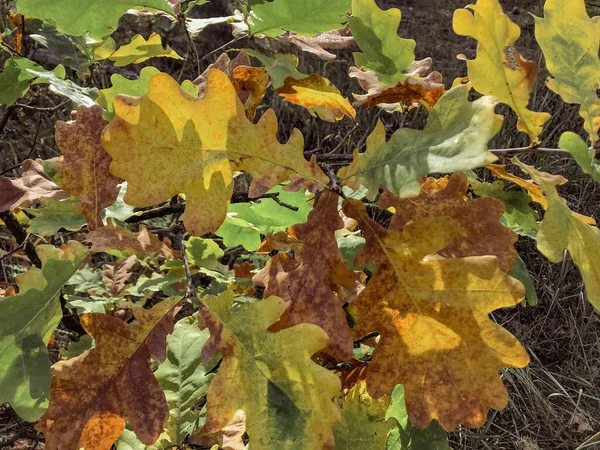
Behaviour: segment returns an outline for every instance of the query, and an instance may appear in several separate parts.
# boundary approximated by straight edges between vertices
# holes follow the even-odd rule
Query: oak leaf
[[[512,160],[542,188],[548,200],[547,210],[541,223],[537,237],[537,248],[553,263],[562,262],[564,255],[564,251],[568,250],[573,260],[581,272],[586,289],[587,298],[596,309],[600,311],[600,271],[596,258],[600,251],[600,230],[595,226],[589,224],[585,217],[578,214],[570,209],[565,199],[560,197],[556,188],[568,181],[562,176],[537,171],[534,167],[523,164],[516,159]]]
[[[311,323],[319,326],[329,335],[329,343],[326,351],[342,362],[352,357],[353,339],[347,323],[345,312],[342,307],[343,302],[335,295],[332,289],[333,285],[341,285],[352,289],[355,285],[354,273],[347,268],[342,260],[337,244],[335,234],[336,230],[344,228],[344,223],[338,213],[338,195],[331,191],[325,191],[320,197],[315,209],[309,214],[308,223],[293,226],[295,234],[303,245],[302,256],[294,259],[287,253],[278,253],[268,262],[263,270],[252,278],[255,283],[265,288],[264,296],[276,295],[286,301],[288,306],[277,325],[277,329],[286,328],[303,323]]]
[[[284,80],[284,85],[275,90],[282,97],[289,102],[303,106],[314,112],[322,119],[330,122],[334,122],[342,119],[347,116],[353,119],[356,117],[356,112],[348,100],[341,95],[339,90],[327,79],[315,73],[303,79],[296,79],[289,77]]]
[[[358,189],[361,183],[368,188],[367,198],[372,201],[376,196],[381,185],[385,186],[391,192],[404,198],[418,195],[420,190],[420,177],[435,172],[452,172],[469,169],[488,164],[497,159],[487,148],[487,142],[501,128],[502,118],[494,113],[495,99],[491,97],[483,97],[473,102],[468,102],[468,89],[463,86],[457,86],[444,94],[430,113],[426,126],[423,130],[404,128],[397,130],[386,143],[386,130],[380,121],[366,141],[366,152],[361,154],[355,149],[353,163],[337,172],[340,179],[354,189]]]
[[[18,294],[0,298],[0,308],[2,312],[0,320],[0,403],[9,402],[22,419],[32,422],[40,418],[48,404],[50,392],[50,362],[47,349],[47,345],[62,317],[62,311],[59,297],[63,286],[76,271],[89,254],[88,250],[76,241],[70,241],[61,249],[48,245],[39,245],[36,249],[42,264],[42,270],[32,266],[28,272],[16,278],[20,289]]]
[[[535,37],[543,52],[547,68],[551,76],[545,84],[566,102],[580,104],[579,114],[584,120],[584,126],[594,145],[598,140],[598,129],[600,125],[600,100],[597,95],[597,87],[600,83],[600,59],[598,55],[600,36],[597,17],[589,18],[584,0],[572,0],[566,3],[559,0],[547,0],[544,4],[544,18],[535,17]]]
[[[368,92],[365,94],[352,94],[357,101],[352,104],[357,108],[366,108],[376,106],[382,104],[398,104],[410,105],[415,104],[424,106],[428,110],[432,109],[445,92],[441,74],[438,72],[432,72],[428,75],[424,77],[410,77],[400,82],[390,85],[383,85],[380,83],[376,73],[371,71],[362,71],[355,67],[351,67],[349,71],[349,77],[356,78],[363,90]]]
[[[354,449],[385,449],[388,435],[394,425],[394,420],[386,421],[386,410],[391,401],[389,395],[376,399],[371,398],[367,392],[366,383],[362,381],[345,394],[341,403],[341,423],[334,428],[335,435],[336,449],[343,450]]]
[[[216,444],[220,450],[242,450],[246,447],[242,438],[246,431],[245,427],[246,415],[242,410],[238,410],[232,419],[223,429],[216,432],[209,433],[205,433],[203,428],[198,429],[190,439],[190,443],[206,447],[211,447]]]
[[[130,251],[137,255],[157,254],[171,259],[175,257],[169,241],[161,242],[156,235],[152,234],[145,225],[140,224],[140,231],[136,233],[121,227],[115,224],[109,225],[98,229],[89,233],[86,240],[91,243],[91,250],[94,252],[104,252],[112,250],[125,251]]]
[[[420,196],[407,199],[402,199],[385,190],[379,202],[380,207],[385,208],[394,207],[396,211],[389,226],[389,230],[400,230],[408,224],[429,217],[433,218],[446,216],[455,219],[458,225],[458,234],[450,244],[437,252],[441,256],[458,258],[468,256],[477,256],[492,255],[497,257],[500,270],[507,271],[511,269],[518,254],[513,246],[518,238],[517,234],[502,225],[500,221],[505,211],[504,205],[499,201],[491,198],[467,199],[466,194],[469,184],[465,173],[455,173],[448,180],[446,185],[440,188],[435,179],[429,178],[423,182]]]
[[[402,81],[407,78],[406,72],[414,59],[415,41],[410,39],[403,39],[398,36],[398,29],[401,18],[401,13],[399,9],[393,8],[384,11],[379,8],[374,0],[352,0],[352,15],[349,19],[349,23],[352,34],[362,52],[354,54],[354,60],[359,69],[375,72],[383,85],[393,84]]]
[[[508,105],[513,109],[519,118],[517,128],[528,135],[532,146],[539,143],[539,136],[545,123],[551,116],[545,112],[537,112],[527,109],[531,93],[536,82],[538,69],[536,64],[523,58],[513,45],[520,35],[520,28],[503,12],[499,0],[478,0],[476,4],[454,11],[453,27],[456,34],[472,37],[478,41],[477,55],[475,59],[467,61],[468,75],[471,84],[480,94],[496,96],[499,101]]]
[[[368,391],[375,399],[389,393],[396,384],[403,384],[406,392],[406,404],[411,423],[418,428],[425,428],[436,418],[446,430],[451,431],[460,423],[468,427],[478,427],[485,423],[488,408],[502,409],[508,405],[508,394],[497,372],[504,366],[523,367],[530,361],[527,352],[509,332],[489,319],[489,314],[495,309],[517,305],[526,294],[522,284],[499,270],[495,257],[442,258],[438,256],[429,256],[446,247],[458,234],[458,223],[450,217],[429,217],[405,226],[402,231],[386,230],[369,218],[364,205],[357,200],[346,199],[343,205],[344,212],[358,221],[367,243],[356,259],[357,265],[373,259],[377,265],[377,271],[369,281],[366,287],[350,305],[348,310],[356,324],[353,329],[355,336],[363,336],[371,332],[380,333],[380,339],[367,372]]]
[[[203,361],[209,361],[220,352],[224,356],[220,367],[208,390],[207,403],[206,432],[218,431],[227,425],[239,408],[247,414],[246,427],[252,447],[256,450],[303,448],[308,449],[333,448],[332,426],[339,421],[339,411],[332,400],[339,393],[340,382],[334,374],[312,361],[312,355],[327,346],[327,336],[323,330],[313,324],[302,324],[273,333],[266,330],[277,321],[287,306],[281,298],[273,297],[251,304],[245,304],[232,310],[233,296],[232,292],[224,292],[218,297],[204,297],[199,310],[200,328],[208,327],[212,335],[203,350]]]
[[[101,141],[102,130],[109,123],[103,120],[103,110],[99,105],[88,108],[80,106],[69,122],[57,121],[55,137],[63,157],[57,173],[57,182],[62,189],[80,200],[81,204],[78,208],[85,216],[90,231],[102,227],[102,215],[104,208],[114,203],[119,193],[118,184],[122,181],[109,173],[109,167],[112,160],[102,146]]]
[[[309,163],[304,159],[302,137],[299,131],[294,131],[286,145],[276,140],[277,119],[271,110],[265,112],[256,126],[247,120],[244,109],[231,82],[223,72],[211,69],[207,76],[207,88],[204,98],[194,98],[181,89],[175,80],[165,73],[152,76],[148,93],[145,97],[117,97],[115,101],[116,116],[106,128],[102,138],[104,146],[113,159],[110,172],[128,181],[128,187],[124,201],[135,206],[151,206],[169,199],[180,192],[186,194],[186,207],[183,220],[187,230],[194,236],[217,230],[225,218],[233,189],[233,172],[240,170],[253,174],[249,195],[256,198],[283,181],[291,180],[285,190],[316,189],[328,183],[328,177],[318,168],[315,157]]]
[[[153,444],[158,438],[169,413],[165,397],[151,369],[150,358],[162,363],[166,356],[166,338],[173,330],[173,318],[178,308],[179,299],[170,297],[148,310],[138,308],[134,312],[137,323],[130,325],[117,318],[99,313],[84,314],[81,319],[82,327],[95,339],[96,347],[68,361],[60,361],[52,366],[53,373],[50,405],[43,417],[36,425],[36,429],[44,433],[47,449],[52,450],[77,450],[83,447],[87,450],[109,450],[115,440],[124,431],[126,419],[141,442],[147,445]]]
[[[132,64],[138,64],[155,57],[166,57],[178,60],[184,59],[168,45],[163,48],[162,37],[157,33],[151,33],[147,40],[139,34],[132,37],[130,43],[123,45],[116,49],[116,43],[112,38],[108,38],[103,44],[100,51],[95,49],[94,56],[98,59],[108,59],[114,62],[114,67],[120,67]]]
[[[125,287],[127,281],[133,274],[129,271],[136,262],[137,258],[134,254],[126,259],[115,263],[114,265],[109,265],[107,264],[102,272],[102,280],[109,289],[112,296],[117,297]]]
[[[69,194],[58,187],[45,173],[40,160],[36,160],[26,159],[21,166],[21,177],[17,179],[10,179],[0,176],[0,190],[1,196],[0,207],[0,211],[12,210],[18,208],[22,208],[38,204],[41,198],[50,198],[56,200],[60,200],[68,198]]]
[[[356,44],[355,40],[353,36],[348,35],[348,29],[341,29],[328,32],[320,33],[313,36],[304,36],[293,33],[287,33],[276,38],[281,42],[290,43],[295,45],[303,51],[314,54],[323,60],[330,61],[335,59],[336,55],[326,50],[335,50],[353,48]]]

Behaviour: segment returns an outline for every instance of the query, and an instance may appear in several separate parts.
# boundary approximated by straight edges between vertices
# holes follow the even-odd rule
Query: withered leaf
[[[35,428],[44,433],[47,450],[77,450],[83,447],[87,450],[109,450],[113,442],[122,432],[127,421],[142,443],[149,445],[157,441],[169,412],[165,397],[150,367],[150,358],[162,363],[166,356],[166,338],[173,330],[173,321],[179,299],[171,298],[160,302],[150,310],[138,309],[133,311],[138,323],[130,325],[117,318],[99,313],[84,314],[81,319],[82,326],[95,339],[96,347],[74,358],[54,364],[50,403],[48,409]]]
[[[68,193],[82,201],[78,208],[86,218],[89,230],[94,230],[102,226],[102,213],[105,207],[110,206],[117,198],[119,191],[118,184],[122,181],[109,173],[109,167],[112,159],[104,149],[101,143],[101,135],[104,127],[109,123],[103,120],[103,108],[97,105],[90,107],[79,107],[70,122],[57,121],[55,137],[63,157],[57,173],[57,181],[61,188]]]
[[[103,275],[103,281],[109,289],[111,294],[114,296],[118,296],[125,286],[127,281],[133,274],[129,271],[133,266],[137,259],[136,255],[132,255],[126,259],[111,265],[107,264],[102,273]]]
[[[137,255],[158,254],[167,258],[175,258],[168,239],[163,242],[160,241],[157,236],[149,232],[146,226],[140,224],[140,231],[136,233],[121,227],[115,224],[109,225],[90,232],[87,237],[87,241],[92,244],[91,250],[95,252],[105,252],[111,250],[130,251]]]

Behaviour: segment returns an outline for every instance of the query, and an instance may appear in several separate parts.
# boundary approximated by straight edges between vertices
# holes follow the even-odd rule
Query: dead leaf
[[[303,51],[311,53],[326,61],[330,61],[335,59],[336,55],[326,50],[332,50],[349,49],[357,46],[354,37],[349,34],[349,29],[341,29],[333,31],[321,33],[313,36],[303,36],[290,32],[277,37],[277,40],[284,43],[291,43],[295,45]]]
[[[102,107],[95,105],[89,108],[81,106],[72,116],[72,120],[68,122],[57,121],[55,134],[56,142],[63,156],[57,172],[57,181],[61,188],[82,202],[76,207],[85,217],[88,224],[88,229],[92,231],[103,226],[102,215],[104,208],[114,203],[117,198],[119,191],[118,184],[122,181],[109,173],[109,167],[112,159],[106,152],[101,143],[101,137],[104,127],[108,124],[102,117],[104,111]]]
[[[124,288],[127,281],[133,274],[129,271],[133,266],[138,258],[134,254],[128,258],[112,265],[106,265],[103,271],[103,281],[109,289],[111,294],[116,297]]]
[[[89,233],[86,240],[92,244],[91,249],[94,252],[105,252],[109,250],[130,251],[137,255],[158,254],[167,258],[172,259],[175,255],[168,240],[161,242],[156,235],[150,233],[146,226],[140,224],[140,231],[136,233],[116,225],[115,224],[103,227]]]
[[[77,450],[83,447],[87,450],[110,450],[114,440],[123,432],[126,420],[142,443],[151,446],[158,438],[169,413],[165,396],[151,370],[150,358],[162,363],[166,356],[166,336],[173,332],[173,319],[178,309],[179,299],[173,298],[160,302],[150,310],[139,308],[134,311],[137,323],[130,325],[115,317],[98,313],[84,314],[81,319],[82,326],[95,340],[95,348],[67,361],[60,361],[52,366],[53,374],[50,404],[44,415],[36,425],[36,429],[44,433],[47,450]]]
[[[329,335],[329,343],[326,351],[340,361],[347,360],[352,357],[353,340],[340,299],[334,294],[332,287],[339,285],[349,288],[355,287],[355,274],[347,268],[342,259],[336,242],[335,231],[344,228],[344,224],[338,213],[338,195],[331,191],[325,191],[320,197],[315,209],[309,215],[307,223],[293,226],[294,231],[303,244],[302,257],[294,259],[287,253],[279,253],[269,260],[264,269],[252,278],[257,285],[265,287],[264,296],[275,295],[285,300],[288,307],[272,331],[291,327],[301,323],[311,323],[319,326]]]
[[[246,446],[242,438],[246,430],[245,424],[246,420],[246,415],[242,410],[238,410],[235,414],[230,422],[222,430],[215,432],[206,432],[205,427],[200,428],[190,437],[189,442],[192,444],[204,447],[211,447],[218,444],[218,448],[224,450],[241,450]]]

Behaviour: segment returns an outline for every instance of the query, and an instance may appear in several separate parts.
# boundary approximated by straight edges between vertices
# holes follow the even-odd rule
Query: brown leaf
[[[251,272],[257,268],[254,264],[245,261],[243,262],[234,264],[234,276],[237,278],[251,279],[255,275]]]
[[[455,173],[448,179],[437,180],[430,177],[423,181],[420,195],[413,198],[402,199],[385,190],[379,202],[381,208],[394,207],[396,211],[389,226],[390,230],[400,230],[409,223],[418,221],[427,217],[439,217],[446,216],[454,218],[459,223],[459,233],[452,243],[437,253],[446,257],[459,257],[493,255],[497,257],[499,266],[504,272],[511,269],[517,256],[514,244],[518,238],[517,234],[502,225],[500,219],[506,210],[501,202],[491,198],[467,199],[466,194],[468,187],[468,178],[462,173]]]
[[[16,208],[25,208],[39,203],[40,198],[51,198],[57,200],[67,199],[70,195],[61,189],[47,177],[39,160],[33,160],[29,159],[24,161],[21,167],[21,177],[17,179],[13,180],[4,177],[0,177],[0,192],[1,196],[0,205],[0,211],[12,210]]]
[[[293,259],[288,253],[279,253],[269,261],[263,270],[253,277],[253,281],[260,286],[265,286],[264,296],[277,295],[289,304],[277,325],[277,329],[288,328],[301,323],[310,323],[320,326],[329,336],[327,352],[340,360],[348,360],[352,357],[353,340],[340,299],[332,292],[332,285],[340,285],[351,288],[355,285],[354,273],[348,269],[343,262],[336,242],[335,231],[344,228],[344,224],[338,213],[338,195],[330,191],[325,191],[321,196],[315,208],[309,215],[307,223],[293,226],[294,230],[304,246],[301,261]]]
[[[80,106],[72,116],[73,120],[68,122],[58,121],[56,125],[55,140],[64,157],[57,171],[57,181],[61,188],[81,201],[77,208],[85,217],[90,231],[102,227],[102,213],[104,208],[112,204],[117,198],[119,191],[118,185],[121,180],[110,174],[109,167],[112,159],[104,149],[101,143],[101,137],[103,129],[108,123],[102,119],[103,109],[99,105],[88,107]]]
[[[173,330],[173,318],[178,309],[178,299],[172,298],[159,303],[150,310],[135,309],[136,324],[130,325],[115,317],[98,313],[84,314],[81,319],[82,326],[96,340],[95,348],[67,361],[60,361],[52,366],[53,372],[50,404],[44,415],[36,425],[36,429],[44,433],[47,450],[77,450],[83,447],[87,450],[109,450],[113,442],[123,431],[126,419],[142,443],[149,445],[157,441],[169,412],[165,397],[151,369],[150,358],[160,362],[164,361],[166,354],[166,338]]]
[[[144,225],[140,225],[140,231],[136,233],[116,225],[110,225],[93,231],[88,234],[87,241],[92,244],[91,250],[95,252],[104,252],[110,250],[117,250],[122,251],[129,250],[137,255],[156,254],[172,259],[175,255],[168,240],[161,242],[156,235],[150,233]]]
[[[438,72],[431,72],[429,75],[417,78],[410,77],[403,81],[392,85],[382,85],[379,81],[377,74],[371,71],[363,71],[355,67],[351,67],[349,71],[349,76],[357,79],[360,85],[368,94],[353,94],[357,101],[352,104],[357,108],[366,108],[376,106],[380,104],[394,104],[399,103],[407,105],[411,105],[416,104],[424,106],[428,110],[433,108],[445,91],[444,85],[442,81],[442,75]],[[421,71],[428,65],[414,66],[416,71]]]
[[[192,444],[210,448],[214,445],[218,445],[219,449],[226,450],[242,450],[245,445],[242,438],[246,430],[245,424],[246,418],[244,411],[238,410],[233,417],[229,424],[219,431],[215,432],[207,432],[205,427],[200,428],[190,437],[189,442]]]
[[[303,244],[295,235],[293,229],[291,229],[286,232],[279,232],[275,234],[268,234],[256,251],[257,254],[268,254],[274,250],[283,251],[293,250],[297,257],[302,254]]]
[[[132,256],[113,265],[106,265],[103,271],[103,282],[108,286],[110,291],[113,296],[117,296],[122,291],[132,274],[129,270],[133,267],[137,259],[135,255]]]
[[[329,49],[349,49],[355,47],[356,43],[354,37],[349,35],[347,29],[334,30],[336,31],[320,33],[314,36],[304,36],[298,35],[292,32],[287,33],[276,38],[281,42],[294,44],[303,51],[315,54],[323,60],[330,61],[335,59],[336,55],[326,51]]]

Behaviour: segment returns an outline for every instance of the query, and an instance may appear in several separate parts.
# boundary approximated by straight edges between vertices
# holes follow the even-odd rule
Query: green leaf
[[[584,118],[584,126],[593,143],[599,141],[597,132],[600,125],[600,100],[597,95],[597,87],[600,83],[600,59],[598,55],[600,36],[599,17],[589,18],[584,0],[570,0],[566,2],[559,0],[546,0],[544,7],[544,18],[535,17],[535,37],[543,52],[548,70],[551,76],[547,81],[547,86],[553,91],[560,95],[565,102],[579,104],[581,117]]]
[[[130,80],[118,74],[111,75],[111,80],[112,86],[106,89],[100,90],[98,94],[97,103],[106,110],[103,116],[104,120],[111,121],[115,114],[113,104],[115,97],[120,94],[134,96],[142,96],[147,94],[152,76],[160,72],[157,68],[150,67],[145,67],[141,70],[139,79],[135,80]],[[197,87],[189,80],[185,80],[182,84],[182,88],[194,96],[198,95]]]
[[[280,185],[268,191],[271,193],[277,193],[280,201],[286,204],[298,208],[297,212],[282,205],[269,198],[260,199],[260,203],[239,203],[231,204],[227,218],[216,234],[224,239],[224,244],[228,247],[242,245],[247,251],[254,251],[259,247],[261,240],[260,236],[285,231],[293,225],[306,222],[311,208],[303,191],[293,192],[284,191]]]
[[[89,253],[86,247],[74,241],[69,241],[64,251],[49,245],[41,245],[36,248],[42,264],[42,270],[33,267],[18,280],[20,291],[18,295],[0,298],[0,385],[0,403],[9,402],[22,419],[31,422],[35,421],[41,417],[48,405],[51,375],[47,346],[49,341],[62,317],[59,295],[64,284],[73,274]]]
[[[595,151],[589,149],[585,142],[576,134],[572,132],[566,132],[561,135],[559,142],[559,147],[568,151],[572,154],[576,161],[584,172],[594,178],[598,182],[600,182],[600,164],[594,159]]]
[[[107,47],[113,51],[107,51],[106,58],[114,62],[115,67],[119,67],[131,64],[137,64],[145,61],[151,58],[158,57],[166,57],[181,60],[183,58],[169,46],[163,47],[161,36],[156,33],[152,33],[147,40],[139,34],[132,37],[130,43],[122,46],[115,50],[116,43],[111,37],[104,43],[102,48],[106,51]]]
[[[169,417],[165,425],[167,440],[162,435],[161,444],[167,443],[180,448],[188,435],[204,424],[204,416],[196,406],[207,393],[210,382],[215,375],[210,373],[221,358],[216,358],[206,364],[201,363],[202,349],[210,336],[209,330],[199,330],[196,314],[176,322],[173,334],[167,336],[167,360],[161,364],[155,374],[160,386],[165,394],[169,409]]]
[[[80,36],[89,33],[90,38],[101,39],[111,34],[116,30],[120,17],[131,8],[138,7],[145,7],[152,8],[169,13],[174,12],[165,0],[38,0],[18,0],[18,12],[26,16],[52,21],[60,32],[74,36]]]
[[[64,295],[72,295],[78,292],[81,293],[108,293],[108,290],[103,281],[103,275],[101,269],[94,269],[87,266],[82,269],[77,271],[65,284],[63,291]]]
[[[88,88],[82,87],[74,83],[70,80],[66,80],[62,79],[53,72],[41,70],[25,69],[25,71],[37,78],[33,83],[45,84],[49,84],[49,90],[54,94],[68,98],[77,106],[82,106],[89,107],[94,105],[99,91],[95,88]]]
[[[360,271],[367,269],[372,273],[376,272],[376,264],[372,261],[364,266],[355,266],[354,261],[356,257],[365,244],[365,240],[362,236],[349,235],[338,237],[336,239],[342,258],[350,270],[356,271]]]
[[[490,197],[501,201],[506,208],[501,220],[503,225],[521,235],[535,239],[539,229],[538,221],[539,217],[538,213],[530,206],[531,199],[527,193],[523,191],[504,191],[504,183],[500,181],[489,183],[480,182],[471,178],[470,183],[474,193],[480,197]]]
[[[466,86],[456,86],[443,95],[430,113],[426,126],[423,130],[404,128],[397,130],[386,143],[386,131],[380,121],[367,140],[367,151],[362,155],[355,150],[353,163],[337,172],[340,179],[357,190],[361,183],[368,188],[367,198],[372,201],[376,196],[381,185],[385,185],[392,193],[404,198],[418,195],[420,191],[420,177],[435,172],[447,173],[466,170],[485,165],[495,161],[497,157],[488,151],[487,142],[501,129],[502,117],[493,113],[496,101],[493,97],[485,96],[473,102],[468,102],[468,90]]]
[[[520,257],[516,257],[514,266],[508,273],[509,275],[522,282],[526,289],[526,294],[525,299],[521,303],[522,306],[536,306],[538,302],[538,298],[533,281],[525,263]]]
[[[4,70],[0,75],[0,105],[4,104],[9,105],[13,104],[20,98],[26,95],[29,89],[30,81],[37,79],[36,75],[30,73],[25,69],[30,69],[44,71],[45,69],[38,64],[26,58],[20,57],[13,57],[6,60],[4,66]],[[54,70],[55,74],[60,77],[65,77],[64,67],[59,65]]]
[[[209,269],[215,269],[222,265],[217,260],[224,255],[224,252],[214,240],[192,236],[185,242],[186,254],[191,268],[192,267],[203,267]]]
[[[391,431],[388,437],[385,450],[451,450],[448,441],[447,434],[437,421],[433,421],[426,429],[422,430],[411,425],[409,421],[404,398],[404,389],[402,385],[397,385],[392,392],[391,404],[386,412],[386,420],[392,418],[396,419],[398,426]]]
[[[65,299],[67,300],[66,307],[76,309],[78,314],[91,313],[93,312],[98,313],[106,313],[106,309],[110,309],[121,299],[108,297],[103,297],[95,295],[91,295],[88,297],[73,295],[65,295]]]
[[[89,66],[92,61],[92,48],[86,41],[85,36],[72,36],[59,32],[55,27],[44,21],[36,19],[26,19],[26,26],[30,38],[47,49],[52,53],[60,56],[62,65],[80,72],[84,75],[89,75]]]
[[[267,2],[253,6],[252,11],[256,17],[252,17],[254,24],[250,26],[251,34],[260,34],[271,37],[275,37],[290,31],[303,35],[312,35],[337,29],[348,20],[346,16],[350,9],[351,0],[275,0]]]
[[[261,61],[270,77],[273,87],[276,89],[284,85],[284,79],[290,77],[299,80],[307,77],[309,75],[299,72],[297,68],[299,60],[297,56],[292,54],[276,54],[272,57],[265,54],[260,51],[252,49],[241,49],[250,56],[257,58]]]
[[[88,335],[82,335],[78,341],[70,342],[66,348],[59,349],[59,352],[63,359],[70,359],[75,357],[95,347],[95,339]]]
[[[354,53],[355,64],[362,70],[369,70],[377,73],[379,81],[385,85],[393,84],[408,78],[404,73],[415,59],[414,51],[416,44],[414,40],[403,39],[398,36],[398,29],[401,18],[401,13],[399,9],[394,8],[384,11],[380,10],[374,0],[352,0],[352,15],[349,20],[350,29],[362,53]]]
[[[127,182],[120,183],[120,189],[119,194],[116,201],[111,205],[104,210],[106,219],[111,218],[111,217],[119,221],[124,221],[131,217],[135,214],[135,207],[131,206],[124,202],[124,197],[126,193],[127,187]]]
[[[31,220],[27,230],[30,233],[42,236],[51,236],[55,234],[62,228],[69,231],[78,231],[86,224],[86,220],[82,213],[75,209],[75,205],[80,203],[79,199],[72,198],[61,201],[45,198],[41,198],[41,208],[26,208],[27,212],[34,216]]]

